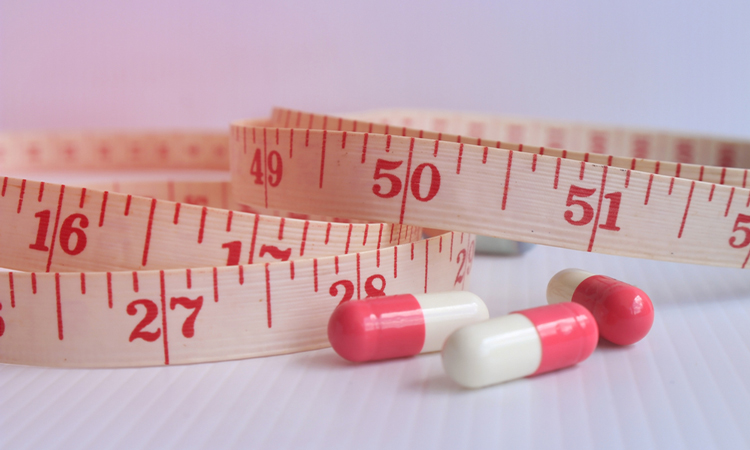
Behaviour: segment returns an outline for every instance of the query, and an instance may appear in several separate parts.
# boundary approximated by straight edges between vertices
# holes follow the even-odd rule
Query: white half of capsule
[[[487,320],[490,314],[484,302],[475,294],[465,291],[448,292],[413,295],[422,308],[425,326],[425,340],[421,353],[440,351],[449,335],[459,328],[471,324]]]
[[[442,360],[444,368],[448,375],[459,384],[469,388],[476,388],[520,378],[534,374],[540,366],[542,355],[542,343],[535,326],[525,315],[515,313],[460,328],[448,338],[442,352]]]
[[[594,274],[578,269],[570,269],[563,270],[554,275],[548,284],[547,291],[547,299],[549,304],[552,304],[571,301],[574,293],[580,284]]]

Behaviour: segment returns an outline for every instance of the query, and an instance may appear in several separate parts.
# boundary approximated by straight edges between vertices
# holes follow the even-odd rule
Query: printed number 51
[[[565,211],[564,216],[565,220],[572,225],[577,226],[583,226],[589,224],[594,218],[594,207],[586,201],[579,199],[590,197],[595,194],[597,189],[593,188],[589,189],[574,185],[571,185],[566,202],[567,207],[578,206],[583,210],[580,219],[574,219],[576,213],[571,209]],[[608,213],[605,223],[599,225],[600,228],[613,231],[618,231],[621,229],[616,224],[617,219],[622,196],[622,192],[612,192],[614,193],[605,194],[604,198],[610,200]]]
[[[742,226],[742,224],[750,223],[750,215],[738,214],[737,218],[734,225],[733,232],[738,231],[744,233],[744,237],[742,241],[738,242],[739,240],[737,236],[731,236],[729,239],[729,245],[734,248],[741,248],[746,246],[750,244],[750,228],[746,226]]]

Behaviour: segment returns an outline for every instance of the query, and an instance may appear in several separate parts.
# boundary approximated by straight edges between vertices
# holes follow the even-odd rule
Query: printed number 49
[[[283,163],[280,154],[276,151],[272,151],[268,154],[267,167],[269,173],[268,178],[268,184],[273,187],[278,186],[281,180],[283,172]],[[264,170],[262,160],[261,150],[258,148],[255,152],[251,165],[250,174],[255,176],[254,184],[263,185],[264,183]]]

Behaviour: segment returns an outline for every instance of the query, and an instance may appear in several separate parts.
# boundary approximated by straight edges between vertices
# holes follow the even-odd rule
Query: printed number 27
[[[136,339],[142,339],[148,342],[153,342],[161,336],[162,329],[157,327],[156,331],[145,331],[144,329],[157,319],[160,310],[154,301],[147,299],[138,299],[129,303],[126,310],[129,315],[133,316],[137,314],[139,305],[145,308],[145,315],[130,334],[129,341],[132,342]],[[195,299],[191,299],[186,297],[172,297],[170,301],[170,308],[173,310],[179,305],[187,309],[193,309],[192,313],[183,321],[182,334],[187,338],[192,338],[195,333],[195,321],[203,305],[203,297],[200,296]]]

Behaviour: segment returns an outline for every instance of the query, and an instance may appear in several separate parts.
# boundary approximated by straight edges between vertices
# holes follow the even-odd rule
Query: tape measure
[[[0,362],[69,367],[138,366],[216,361],[301,351],[327,346],[326,325],[331,311],[340,302],[389,294],[436,292],[465,288],[471,275],[476,233],[581,250],[704,264],[745,267],[750,253],[750,196],[745,169],[707,165],[741,166],[750,163],[748,143],[642,132],[494,118],[405,111],[378,112],[348,119],[277,109],[269,120],[234,122],[229,135],[204,133],[90,134],[5,134],[0,137],[0,163],[6,171],[26,168],[83,169],[197,168],[231,172],[231,182],[160,181],[145,183],[108,182],[76,187],[3,176],[0,192],[0,265],[17,271],[0,274]],[[421,226],[452,231],[423,240]],[[568,146],[589,151],[575,152],[555,148]],[[419,127],[445,131],[419,131]]]
[[[588,130],[593,152],[579,152],[428,132],[412,129],[277,110],[272,123],[283,127],[305,122],[310,130],[302,133],[287,127],[278,130],[241,122],[233,125],[231,143],[233,181],[240,202],[259,204],[274,208],[362,218],[456,230],[566,248],[646,258],[744,268],[750,254],[750,194],[747,170],[690,163],[697,161],[719,161],[729,165],[747,164],[750,154],[747,143],[610,130]],[[289,180],[281,190],[244,176],[256,160],[242,136],[264,134],[264,151],[293,154],[297,162],[285,170]],[[647,157],[667,153],[683,163],[604,154],[609,138],[630,144],[631,152]],[[541,132],[560,138],[572,129],[547,125]]]

